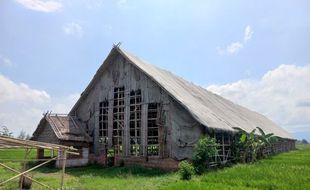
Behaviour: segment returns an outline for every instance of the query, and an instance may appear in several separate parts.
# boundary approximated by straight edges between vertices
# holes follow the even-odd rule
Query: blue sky
[[[251,109],[263,113],[300,138],[310,138],[310,80],[308,75],[310,60],[310,1],[205,1],[161,0],[153,1],[131,0],[107,1],[52,0],[48,1],[34,0],[2,0],[0,4],[0,72],[0,99],[0,112],[0,125],[6,125],[16,133],[22,129],[32,132],[43,111],[50,110],[61,112],[67,112],[78,96],[84,89],[110,50],[113,43],[122,42],[122,47],[149,62],[170,71]],[[20,113],[22,118],[16,121],[15,115]],[[36,95],[40,99],[39,103],[33,100]]]

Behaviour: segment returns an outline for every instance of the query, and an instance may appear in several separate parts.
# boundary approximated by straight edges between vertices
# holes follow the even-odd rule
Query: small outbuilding
[[[80,166],[88,164],[89,150],[89,145],[92,141],[91,137],[90,137],[85,130],[85,123],[82,122],[70,115],[45,113],[40,122],[31,139],[32,140],[49,143],[58,144],[66,146],[73,147],[79,151],[79,155],[68,155],[67,160],[67,164],[66,162],[67,167],[74,166]],[[44,158],[44,149],[38,149],[37,153],[38,153],[37,157],[40,159]],[[56,161],[56,166],[60,166],[59,161]]]

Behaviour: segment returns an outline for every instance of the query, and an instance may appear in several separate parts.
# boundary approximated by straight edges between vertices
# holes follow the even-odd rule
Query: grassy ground
[[[206,173],[200,176],[195,176],[191,181],[180,181],[176,172],[165,172],[154,169],[146,169],[138,167],[118,167],[104,168],[100,166],[94,165],[78,168],[68,168],[66,174],[65,180],[67,189],[79,189],[83,190],[92,189],[133,189],[137,190],[142,189],[175,189],[179,190],[186,189],[229,189],[236,190],[249,189],[268,190],[279,189],[283,190],[296,189],[305,190],[310,189],[310,146],[299,146],[298,150],[287,153],[280,154],[267,159],[261,160],[253,164],[240,164],[232,167]],[[60,183],[60,171],[53,168],[45,167],[38,170],[33,173],[34,178],[55,188],[58,188]],[[0,158],[22,158],[24,153],[19,150],[12,150],[4,152],[0,150]],[[0,167],[0,182],[14,175]],[[2,188],[3,189],[17,189],[17,180]],[[16,168],[20,168],[20,164],[16,163],[7,163]],[[33,189],[38,189],[41,187],[35,184]],[[35,152],[30,155],[35,157]]]

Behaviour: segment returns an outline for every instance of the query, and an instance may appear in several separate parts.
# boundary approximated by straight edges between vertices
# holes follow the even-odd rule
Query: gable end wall
[[[102,74],[102,76],[92,88],[89,93],[71,113],[75,113],[82,121],[88,124],[90,133],[94,135],[94,148],[97,155],[103,147],[99,143],[98,135],[99,131],[99,102],[100,102],[108,98],[110,107],[109,114],[113,113],[113,91],[115,87],[125,86],[125,94],[128,94],[132,90],[141,89],[142,93],[142,130],[141,134],[142,140],[142,144],[146,144],[147,129],[146,128],[147,118],[146,114],[147,110],[147,103],[157,102],[162,104],[162,114],[164,126],[160,130],[161,137],[163,142],[161,157],[170,157],[178,160],[186,158],[191,158],[193,143],[195,143],[203,132],[202,128],[182,106],[174,100],[163,90],[147,76],[131,64],[119,54],[110,64]],[[125,102],[126,107],[125,112],[125,117],[127,121],[125,119],[125,129],[124,134],[128,134],[128,123],[129,102],[128,98]],[[113,128],[111,118],[109,124],[109,129]],[[109,131],[109,139],[112,139],[112,133]],[[128,149],[125,155],[129,154]],[[127,147],[130,145],[126,144],[124,145]],[[111,145],[111,140],[108,144]]]

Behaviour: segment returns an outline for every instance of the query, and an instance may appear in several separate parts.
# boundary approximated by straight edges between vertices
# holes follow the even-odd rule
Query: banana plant
[[[234,129],[237,130],[238,134],[240,134],[239,144],[240,144],[244,152],[244,153],[242,161],[245,162],[249,158],[251,158],[251,162],[255,161],[258,150],[259,144],[255,135],[256,129],[254,129],[249,133],[244,130],[240,128],[235,127]]]
[[[274,135],[275,134],[271,133],[266,134],[260,127],[256,127],[260,133],[260,135],[258,137],[261,142],[262,140],[263,146],[267,146],[271,145],[271,144],[275,139]]]
[[[272,142],[274,138],[273,133],[266,134],[259,126],[254,129],[249,133],[242,129],[237,127],[234,128],[240,136],[239,143],[243,149],[244,150],[243,161],[244,162],[248,159],[246,158],[251,158],[251,162],[252,162],[256,161],[257,157],[257,156],[262,154],[262,150],[267,146],[271,145]],[[259,131],[260,135],[255,135],[257,129]]]
[[[258,137],[260,145],[259,156],[265,157],[264,152],[263,154],[264,150],[265,149],[269,146],[271,146],[271,144],[277,140],[273,133],[270,133],[266,134],[260,127],[256,127],[260,133],[260,135]]]

